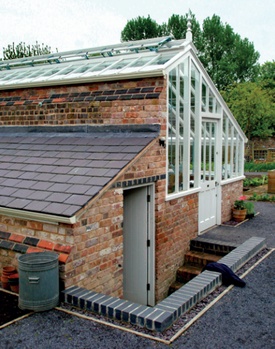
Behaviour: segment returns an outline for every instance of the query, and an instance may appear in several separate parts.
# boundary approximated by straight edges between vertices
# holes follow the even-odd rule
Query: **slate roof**
[[[36,127],[0,127],[0,208],[14,209],[67,217],[72,217],[85,205],[127,165],[154,139],[158,136],[159,129],[157,125],[129,127],[91,126],[84,126],[50,127],[46,126]]]

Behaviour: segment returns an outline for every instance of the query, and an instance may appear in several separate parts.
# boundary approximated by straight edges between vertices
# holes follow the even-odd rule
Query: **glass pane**
[[[170,72],[169,77],[169,113],[168,146],[168,193],[172,193],[175,192],[175,186],[176,156],[175,152],[176,136],[177,135],[176,128],[177,128],[176,123],[176,85],[177,75],[176,68]]]
[[[201,108],[204,113],[207,109],[207,86],[205,81],[203,79],[202,84],[202,89],[201,93],[202,97],[202,108]]]
[[[202,133],[201,156],[201,178],[203,182],[207,181],[216,180],[216,136],[217,126],[216,122],[210,122],[202,122]]]

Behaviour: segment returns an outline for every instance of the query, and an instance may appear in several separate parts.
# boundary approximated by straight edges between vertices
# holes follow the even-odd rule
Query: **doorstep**
[[[221,285],[222,281],[221,273],[211,272],[206,270],[184,285],[178,290],[153,307],[146,306],[118,298],[109,296],[82,288],[77,286],[73,286],[62,291],[61,296],[61,300],[70,305],[86,310],[114,319],[130,323],[153,331],[162,332],[168,328],[183,314],[190,310],[196,304]],[[265,247],[265,238],[252,237],[220,259],[218,262],[225,264],[235,272],[250,259]]]

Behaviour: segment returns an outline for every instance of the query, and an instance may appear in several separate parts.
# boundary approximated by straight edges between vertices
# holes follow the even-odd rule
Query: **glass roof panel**
[[[126,42],[115,45],[57,53],[42,56],[30,57],[0,62],[0,89],[6,88],[10,85],[14,85],[18,84],[22,85],[31,83],[41,85],[51,84],[55,81],[66,80],[75,80],[79,82],[83,79],[93,81],[93,77],[98,79],[102,76],[107,77],[111,80],[113,74],[117,79],[119,75],[136,74],[141,76],[144,71],[148,77],[148,72],[157,70],[161,73],[163,66],[180,52],[184,52],[185,46],[183,46],[184,40],[173,40],[169,37],[164,37],[130,42]]]

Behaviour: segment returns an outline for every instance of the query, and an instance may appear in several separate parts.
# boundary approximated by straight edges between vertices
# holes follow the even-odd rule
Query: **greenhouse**
[[[189,27],[186,39],[174,40],[171,36],[18,59],[0,62],[0,189],[0,221],[9,223],[4,225],[3,238],[10,241],[14,231],[21,244],[20,253],[26,253],[30,247],[43,250],[53,249],[60,253],[60,262],[63,266],[60,276],[64,288],[75,285],[150,306],[166,297],[170,285],[175,279],[175,274],[189,248],[190,240],[212,227],[230,219],[232,204],[242,192],[243,169],[245,136],[197,56]],[[11,244],[9,258],[13,259],[18,251]],[[7,258],[4,250],[0,248],[0,264]]]

